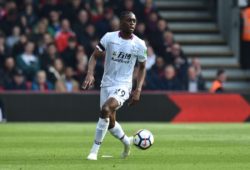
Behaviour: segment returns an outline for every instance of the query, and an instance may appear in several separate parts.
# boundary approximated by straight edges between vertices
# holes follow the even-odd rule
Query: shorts
[[[131,91],[132,88],[124,86],[113,86],[109,87],[101,87],[100,98],[100,108],[102,108],[102,107],[106,101],[110,98],[113,98],[117,100],[119,105],[116,109],[116,110],[120,108],[124,103],[125,101],[129,99]]]

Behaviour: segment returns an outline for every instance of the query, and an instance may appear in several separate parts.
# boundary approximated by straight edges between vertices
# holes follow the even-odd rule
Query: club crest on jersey
[[[128,53],[120,52],[115,52],[115,50],[112,54],[112,60],[118,62],[128,64],[130,61],[132,55]]]

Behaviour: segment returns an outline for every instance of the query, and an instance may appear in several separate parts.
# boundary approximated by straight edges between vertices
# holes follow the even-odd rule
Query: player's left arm
[[[131,96],[131,98],[129,104],[129,105],[133,105],[137,103],[140,99],[140,95],[141,95],[142,88],[146,74],[146,61],[142,62],[139,62],[139,68],[138,72],[137,85],[136,89],[134,90]]]
[[[138,60],[139,60],[138,65],[139,69],[138,67],[137,83],[136,89],[134,90],[130,98],[129,105],[133,105],[137,103],[140,99],[140,97],[142,89],[143,84],[145,79],[146,73],[146,67],[147,51],[145,46],[145,49],[143,51],[143,55],[140,56]]]

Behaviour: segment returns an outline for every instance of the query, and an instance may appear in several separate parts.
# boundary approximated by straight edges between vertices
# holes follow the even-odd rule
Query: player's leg
[[[95,138],[95,140],[89,155],[87,158],[87,159],[92,160],[97,160],[97,155],[102,142],[105,136],[108,129],[108,128],[110,121],[110,116],[115,110],[118,106],[119,105],[117,101],[113,98],[109,98],[103,105],[101,109],[101,112],[99,120],[97,124]]]
[[[108,128],[110,128],[109,131],[124,144],[124,150],[121,156],[123,157],[121,158],[126,158],[130,153],[130,148],[132,143],[133,137],[128,137],[124,132],[120,124],[116,121],[115,117],[115,113],[114,115],[113,124],[110,125],[113,125]],[[131,88],[126,86],[119,86],[115,88],[113,93],[109,96],[115,98],[118,102],[119,103],[119,107],[116,110],[123,106],[124,102],[129,98],[131,90]]]
[[[116,120],[116,111],[114,111],[110,116],[110,121],[109,128],[108,128],[110,133],[115,137],[120,140],[121,140],[121,142],[125,145],[130,145],[130,143],[129,139],[125,133],[124,132],[121,126]]]
[[[132,137],[128,137],[124,132],[121,126],[116,120],[116,111],[114,112],[110,115],[110,119],[109,132],[116,138],[121,141],[124,145],[124,150],[121,156],[123,157],[121,158],[126,158],[130,153],[130,149],[132,141]]]

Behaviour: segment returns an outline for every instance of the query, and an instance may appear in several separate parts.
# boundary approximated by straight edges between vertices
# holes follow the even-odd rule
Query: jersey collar
[[[125,39],[123,38],[122,37],[122,32],[120,30],[118,34],[119,36],[119,37],[125,40],[129,40],[130,38],[130,40],[132,40],[134,36],[133,35],[132,33],[130,37],[129,36],[129,39]]]

